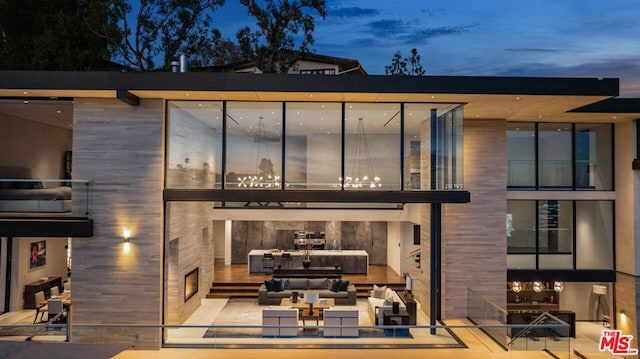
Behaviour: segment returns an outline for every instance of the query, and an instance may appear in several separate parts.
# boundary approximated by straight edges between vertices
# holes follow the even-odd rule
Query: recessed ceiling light
[[[299,121],[299,125],[302,125],[304,123],[300,122]]]
[[[542,115],[538,115],[538,118],[542,118],[543,116]]]
[[[23,91],[23,94],[26,95],[28,94],[28,91]]]
[[[23,102],[24,104],[28,104],[30,102],[28,100],[24,100]]]
[[[618,117],[614,116],[613,115],[612,119],[616,119]]]
[[[63,112],[60,110],[55,111],[58,113],[56,114],[60,114]]]
[[[437,97],[435,96],[431,96],[431,99],[435,99]]]
[[[514,98],[517,100],[518,100],[522,99],[519,97]]]
[[[186,96],[190,96],[190,93],[185,93]]]
[[[199,102],[198,107],[202,107],[203,105],[204,104],[200,103]]]

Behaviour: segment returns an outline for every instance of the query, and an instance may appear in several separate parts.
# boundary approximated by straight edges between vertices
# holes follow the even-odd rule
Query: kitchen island
[[[343,274],[368,274],[368,266],[369,262],[368,253],[363,250],[312,250],[310,255],[311,267],[317,266],[320,267],[328,267],[341,266]],[[254,249],[249,252],[248,257],[248,269],[249,273],[263,273],[271,271],[263,269],[263,261],[264,253],[272,253],[275,266],[280,265],[292,267],[302,267],[302,253],[299,251],[278,251]],[[291,253],[292,260],[288,263],[282,264],[282,253]]]

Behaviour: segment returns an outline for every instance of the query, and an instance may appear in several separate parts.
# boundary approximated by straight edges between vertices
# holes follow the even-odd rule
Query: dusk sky
[[[327,0],[328,15],[325,20],[318,18],[316,23],[314,52],[325,55],[358,59],[369,74],[384,74],[384,66],[389,64],[394,53],[399,49],[404,56],[409,56],[411,48],[417,48],[428,75],[472,75],[588,77],[618,77],[621,82],[621,97],[640,97],[640,3],[636,0],[537,0],[533,1],[507,0],[399,0],[395,1]],[[244,25],[255,27],[255,22],[237,0],[227,0],[226,4],[216,12],[214,27],[219,27],[225,37],[235,38],[235,32]]]

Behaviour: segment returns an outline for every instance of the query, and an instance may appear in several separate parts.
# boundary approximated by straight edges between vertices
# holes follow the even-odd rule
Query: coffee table
[[[280,306],[284,306],[299,309],[305,309],[309,308],[309,304],[304,302],[304,298],[299,298],[297,302],[293,303],[290,298],[282,298],[281,301]],[[313,308],[321,310],[336,306],[334,298],[321,298],[320,301],[313,303]]]

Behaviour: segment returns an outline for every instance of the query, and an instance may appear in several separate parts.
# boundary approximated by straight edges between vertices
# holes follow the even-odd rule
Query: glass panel
[[[166,188],[187,188],[192,189],[221,188],[222,150],[222,102],[180,101],[168,101],[168,123],[166,167]]]
[[[536,269],[536,254],[507,254],[507,269]]]
[[[277,189],[281,187],[282,153],[281,131],[282,127],[282,102],[227,102],[227,158],[226,189],[233,189],[249,188],[254,189]]]
[[[539,230],[538,237],[539,253],[545,253],[570,254],[573,250],[573,207],[571,201],[567,201],[547,200],[548,201],[539,201],[538,206],[538,226]]]
[[[511,254],[514,253],[536,253],[536,238],[535,231],[536,209],[535,201],[517,201],[511,200],[507,202],[506,226],[507,244],[507,252]]]
[[[341,103],[286,103],[286,148],[285,152],[286,188],[299,189],[340,189],[341,159]]]
[[[613,269],[613,240],[614,226],[613,211],[614,205],[612,201],[576,201],[576,236],[577,246],[576,250],[577,262],[577,269]]]
[[[580,189],[603,190],[612,190],[613,186],[612,175],[613,171],[612,164],[612,124],[576,124],[575,143],[576,165],[576,188]]]
[[[429,150],[427,146],[430,142],[430,110],[433,106],[426,104],[404,104],[404,190],[412,190],[429,189],[429,178],[428,173],[430,165],[430,159]]]
[[[401,163],[400,158],[400,104],[370,103],[350,103],[346,105],[345,130],[345,174],[344,183],[345,189],[390,190],[400,190],[400,172]]]
[[[572,179],[572,151],[571,147],[572,137],[571,135],[572,131],[571,124],[561,123],[540,123],[538,127],[538,147],[539,161],[538,165],[539,175],[539,186],[550,188],[570,188],[573,186]]]
[[[573,269],[573,254],[539,254],[539,269]]]
[[[512,122],[507,124],[507,155],[508,187],[519,187],[532,188],[536,186],[535,175],[535,123],[516,123]]]
[[[463,189],[463,159],[463,115],[462,106],[458,106],[450,111],[438,116],[436,122],[436,142],[434,147],[436,152],[435,156],[436,160],[436,190]]]

